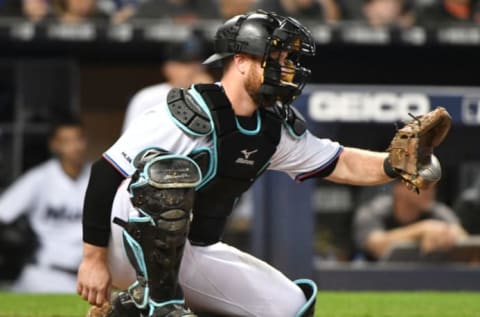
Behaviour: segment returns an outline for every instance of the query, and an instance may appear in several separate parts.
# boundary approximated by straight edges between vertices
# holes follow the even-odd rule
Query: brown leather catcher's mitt
[[[442,143],[449,131],[451,124],[451,117],[444,107],[437,107],[436,109],[422,116],[415,117],[402,128],[397,131],[387,150],[389,154],[386,161],[397,175],[400,176],[410,189],[418,192],[421,189],[428,188],[432,183],[436,183],[440,178],[441,174],[441,168],[439,163],[433,154],[433,149]]]

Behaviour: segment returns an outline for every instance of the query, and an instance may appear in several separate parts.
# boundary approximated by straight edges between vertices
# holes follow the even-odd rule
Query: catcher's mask
[[[220,65],[223,58],[239,53],[244,53],[260,57],[263,70],[263,79],[259,92],[267,102],[266,106],[273,106],[277,101],[288,106],[300,94],[312,71],[300,65],[300,56],[305,55],[311,56],[315,55],[315,42],[309,30],[300,24],[297,20],[261,10],[255,12],[237,16],[224,23],[217,32],[215,38],[215,53],[206,60],[204,64]]]
[[[188,157],[179,155],[171,154],[158,148],[153,148],[142,151],[138,154],[134,160],[133,164],[137,169],[133,175],[128,188],[132,205],[145,214],[162,213],[169,210],[175,209],[188,210],[193,206],[194,192],[194,188],[201,182],[201,174],[200,169],[196,163]]]

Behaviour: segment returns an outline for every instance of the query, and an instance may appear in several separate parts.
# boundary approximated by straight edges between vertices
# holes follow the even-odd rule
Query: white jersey
[[[58,266],[67,269],[76,269],[80,262],[82,254],[82,215],[83,201],[89,178],[90,166],[86,165],[77,179],[70,178],[63,170],[58,159],[51,159],[25,173],[0,196],[0,221],[9,223],[22,214],[27,214],[34,230],[38,235],[40,246],[36,259],[39,266]]]
[[[135,171],[131,163],[136,154],[148,147],[158,147],[176,154],[187,155],[197,148],[206,146],[212,148],[213,144],[209,137],[193,137],[187,134],[174,123],[167,109],[166,103],[155,107],[149,111],[140,115],[115,144],[106,151],[103,156],[120,172],[125,176],[129,176]],[[281,138],[268,169],[286,172],[291,177],[300,181],[311,173],[315,173],[328,165],[341,154],[342,148],[339,144],[328,139],[321,139],[314,136],[308,131],[302,138],[296,139],[290,136],[286,128],[282,126]]]
[[[135,119],[143,113],[149,110],[158,105],[166,102],[167,95],[172,87],[169,83],[162,83],[144,88],[135,94],[127,107],[124,121],[122,131],[125,131]]]

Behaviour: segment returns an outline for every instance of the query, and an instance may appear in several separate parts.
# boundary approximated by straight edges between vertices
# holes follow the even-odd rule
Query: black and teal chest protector
[[[193,85],[188,92],[181,89],[173,89],[167,97],[168,107],[173,120],[180,128],[193,137],[209,137],[213,146],[196,148],[190,155],[200,167],[203,175],[202,182],[197,187],[189,238],[193,245],[208,245],[218,242],[222,235],[226,222],[238,197],[250,187],[253,183],[267,168],[280,140],[283,118],[276,112],[264,109],[256,110],[256,123],[251,127],[243,127],[233,111],[232,107],[223,90],[220,86],[213,84]],[[299,138],[305,131],[304,130],[297,134]]]

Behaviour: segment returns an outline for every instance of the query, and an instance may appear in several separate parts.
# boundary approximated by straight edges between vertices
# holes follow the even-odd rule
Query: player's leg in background
[[[13,284],[12,291],[22,293],[75,293],[77,277],[76,276],[76,272],[67,272],[45,265],[46,266],[31,264],[26,265],[17,281]]]
[[[187,241],[180,270],[179,280],[183,290],[186,302],[195,312],[206,312],[229,316],[281,317],[290,316],[313,316],[313,311],[309,310],[314,306],[313,301],[316,295],[316,288],[311,288],[315,284],[303,285],[302,289],[280,272],[261,260],[223,243],[218,243],[206,247],[192,246]],[[310,294],[304,294],[303,287]]]

